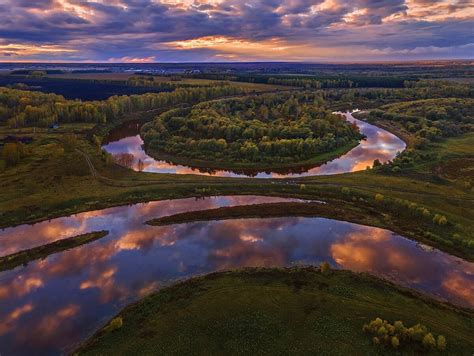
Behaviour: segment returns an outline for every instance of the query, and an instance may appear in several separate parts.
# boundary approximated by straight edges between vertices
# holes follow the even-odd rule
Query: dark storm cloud
[[[251,1],[235,0],[213,1],[190,1],[184,5],[164,1],[144,0],[112,0],[99,2],[82,0],[4,0],[0,8],[0,53],[21,57],[23,52],[4,49],[6,45],[22,44],[27,47],[24,56],[35,59],[35,49],[44,46],[56,46],[50,50],[52,58],[61,55],[65,58],[103,60],[111,58],[131,57],[135,58],[155,56],[161,60],[182,60],[185,55],[188,60],[207,60],[220,53],[219,47],[172,48],[169,43],[204,38],[218,37],[233,38],[253,43],[278,39],[289,44],[317,48],[357,47],[378,50],[386,49],[403,50],[425,47],[449,48],[466,45],[472,41],[472,16],[465,18],[443,18],[425,19],[439,11],[456,14],[469,11],[469,1],[462,0],[455,2],[418,0],[410,3],[423,13],[423,18],[414,18],[405,0],[263,0]],[[47,48],[41,51],[41,59],[48,57]],[[398,21],[386,21],[392,16],[399,16]],[[69,49],[67,53],[61,54],[57,48]],[[256,53],[262,57],[265,53]]]

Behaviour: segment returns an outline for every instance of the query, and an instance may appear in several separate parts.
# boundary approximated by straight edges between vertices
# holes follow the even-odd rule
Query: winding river
[[[279,178],[337,174],[365,170],[368,166],[372,166],[375,159],[383,163],[393,159],[397,153],[404,150],[406,146],[402,140],[386,130],[354,118],[350,112],[343,114],[348,121],[356,123],[360,130],[366,137],[360,144],[342,156],[317,167],[303,167],[276,172],[261,172],[255,171],[235,172],[220,170],[208,170],[180,165],[165,161],[155,159],[146,154],[143,148],[143,141],[139,134],[141,126],[137,123],[127,123],[112,132],[104,143],[103,148],[108,152],[114,155],[126,153],[132,154],[134,158],[133,169],[156,173],[213,175],[213,176],[234,177]],[[140,166],[139,161],[144,162]]]
[[[252,196],[223,196],[203,199],[183,199],[153,202],[91,211],[29,225],[8,228],[0,231],[0,255],[5,255],[83,233],[105,229],[110,231],[108,236],[85,245],[0,273],[0,355],[59,354],[70,351],[71,346],[83,340],[126,305],[176,280],[214,271],[249,266],[288,266],[296,264],[318,264],[327,260],[333,267],[369,272],[458,305],[474,307],[474,264],[425,246],[383,229],[323,218],[303,218],[293,217],[212,221],[187,223],[156,227],[145,225],[146,220],[177,213],[221,207],[262,203],[296,201],[292,199]]]
[[[318,264],[327,260],[333,267],[368,272],[461,306],[474,307],[474,264],[425,246],[383,229],[323,218],[304,218],[292,217],[195,222],[156,227],[145,225],[146,220],[183,212],[261,203],[299,201],[291,199],[255,196],[223,196],[203,199],[183,199],[152,202],[86,212],[29,225],[23,225],[0,230],[0,257],[91,231],[108,230],[109,234],[100,240],[0,273],[0,355],[61,354],[70,351],[73,346],[91,334],[126,305],[176,280],[219,270],[253,266],[290,266],[296,264]],[[133,169],[149,172],[180,174],[200,174],[236,177],[278,178],[343,173],[366,169],[376,158],[385,163],[405,148],[404,142],[385,130],[356,119],[349,113],[344,113],[347,119],[356,123],[367,138],[346,154],[320,166],[281,173],[269,172],[253,172],[249,174],[224,171],[204,172],[200,170],[153,159],[143,151],[139,124],[130,122],[111,132],[103,148],[113,154],[130,153],[134,155]]]

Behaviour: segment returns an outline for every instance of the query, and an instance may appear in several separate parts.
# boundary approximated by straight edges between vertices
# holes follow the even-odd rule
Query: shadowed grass
[[[123,355],[137,352],[141,354],[188,355],[296,354],[357,355],[395,354],[393,350],[371,345],[371,337],[362,332],[362,325],[377,317],[392,321],[401,320],[407,325],[422,323],[435,333],[444,335],[448,341],[447,354],[470,355],[474,347],[472,332],[474,322],[472,311],[463,310],[428,299],[416,293],[396,287],[392,284],[364,274],[357,274],[347,271],[331,271],[324,273],[315,268],[294,268],[290,269],[252,269],[214,274],[186,281],[160,291],[124,309],[118,316],[123,322],[120,328],[105,328],[97,333],[79,349],[79,354],[93,355],[108,354]],[[406,355],[421,351],[402,347],[401,351]]]

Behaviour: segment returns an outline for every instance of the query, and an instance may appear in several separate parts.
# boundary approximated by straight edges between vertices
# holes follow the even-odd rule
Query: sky
[[[332,62],[389,61],[438,59],[474,59],[474,0],[286,0],[95,0],[0,0],[0,62],[147,62],[293,61],[310,62]]]

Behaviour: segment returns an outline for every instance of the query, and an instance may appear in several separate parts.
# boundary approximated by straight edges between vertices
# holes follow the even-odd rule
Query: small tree
[[[61,142],[63,147],[66,152],[70,152],[74,150],[77,146],[78,145],[78,141],[75,135],[71,133],[67,133],[62,137]]]
[[[397,349],[399,347],[400,343],[398,337],[394,336],[391,339],[391,344],[394,349]]]
[[[422,214],[425,218],[429,218],[430,216],[431,215],[429,210],[425,208],[422,209]]]
[[[432,349],[436,347],[436,343],[435,339],[431,333],[429,333],[425,335],[422,341],[423,346],[428,349]]]
[[[350,188],[346,187],[344,187],[341,189],[341,193],[345,195],[349,195],[351,193]]]
[[[320,269],[323,274],[327,274],[330,270],[331,268],[329,263],[327,262],[323,262],[322,264],[321,262]]]
[[[17,165],[20,161],[21,156],[19,151],[18,146],[16,143],[8,143],[4,145],[2,156],[6,163],[6,166],[13,166]]]
[[[445,350],[447,345],[445,337],[443,335],[439,335],[437,339],[437,346],[439,350]]]
[[[123,321],[122,317],[117,317],[112,320],[109,325],[109,330],[112,331],[120,329],[123,325]]]
[[[137,165],[137,170],[141,172],[142,171],[143,171],[145,167],[144,162],[140,159],[139,158]]]

